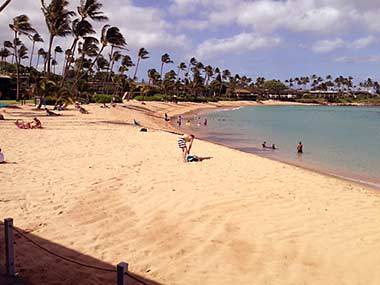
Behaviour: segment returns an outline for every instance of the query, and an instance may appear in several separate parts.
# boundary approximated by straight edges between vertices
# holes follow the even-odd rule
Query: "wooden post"
[[[119,262],[121,263],[117,264],[117,285],[127,285],[127,279],[125,273],[128,272],[128,263],[123,262]]]
[[[15,276],[16,270],[15,271],[14,256],[15,258],[14,249],[14,241],[13,224],[13,220],[12,218],[8,218],[4,220],[5,232],[5,241],[6,261],[6,272],[8,276]]]

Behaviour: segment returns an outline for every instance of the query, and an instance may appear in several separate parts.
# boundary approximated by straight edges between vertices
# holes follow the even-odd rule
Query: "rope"
[[[134,276],[127,272],[125,272],[125,276],[126,275],[132,279],[144,285],[148,285],[148,284]]]
[[[54,256],[62,259],[68,262],[69,262],[85,267],[103,271],[110,272],[116,272],[116,270],[112,269],[104,268],[96,266],[89,265],[60,255],[55,253],[44,247],[39,244],[28,237],[20,231],[14,227],[13,226],[14,231],[21,235],[23,237],[30,242],[39,248],[48,253]]]
[[[14,231],[21,235],[24,238],[42,250],[54,256],[64,260],[71,263],[85,267],[97,270],[108,272],[117,272],[117,270],[113,269],[94,266],[69,258],[60,255],[55,253],[48,249],[43,246],[42,246],[30,238],[19,230],[17,228],[13,227]],[[132,279],[144,285],[148,284],[141,280],[127,272],[125,272],[125,276],[126,275]],[[2,224],[0,224],[0,225],[4,225]]]

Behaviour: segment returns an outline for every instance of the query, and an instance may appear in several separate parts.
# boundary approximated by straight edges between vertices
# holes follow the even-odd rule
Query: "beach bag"
[[[190,162],[198,162],[199,160],[200,159],[196,156],[190,155],[189,154],[186,158],[187,161]]]

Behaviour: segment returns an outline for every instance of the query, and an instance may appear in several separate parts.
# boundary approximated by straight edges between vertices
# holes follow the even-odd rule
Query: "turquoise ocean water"
[[[192,117],[192,123],[191,130],[203,139],[221,144],[247,152],[254,153],[274,159],[319,171],[323,173],[363,182],[380,189],[380,107],[340,107],[318,106],[261,106],[259,107],[245,107],[233,110],[220,111],[199,116],[201,122],[206,116],[208,120],[208,126],[197,126],[198,117]],[[265,140],[269,146],[273,143],[278,146],[278,150],[262,149],[261,145]],[[304,144],[304,152],[301,156],[295,152],[299,140]]]

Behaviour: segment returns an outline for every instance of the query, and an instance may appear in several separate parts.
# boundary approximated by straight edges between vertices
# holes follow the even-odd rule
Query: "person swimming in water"
[[[297,153],[303,153],[303,145],[301,141],[300,141],[298,145],[297,146]]]

